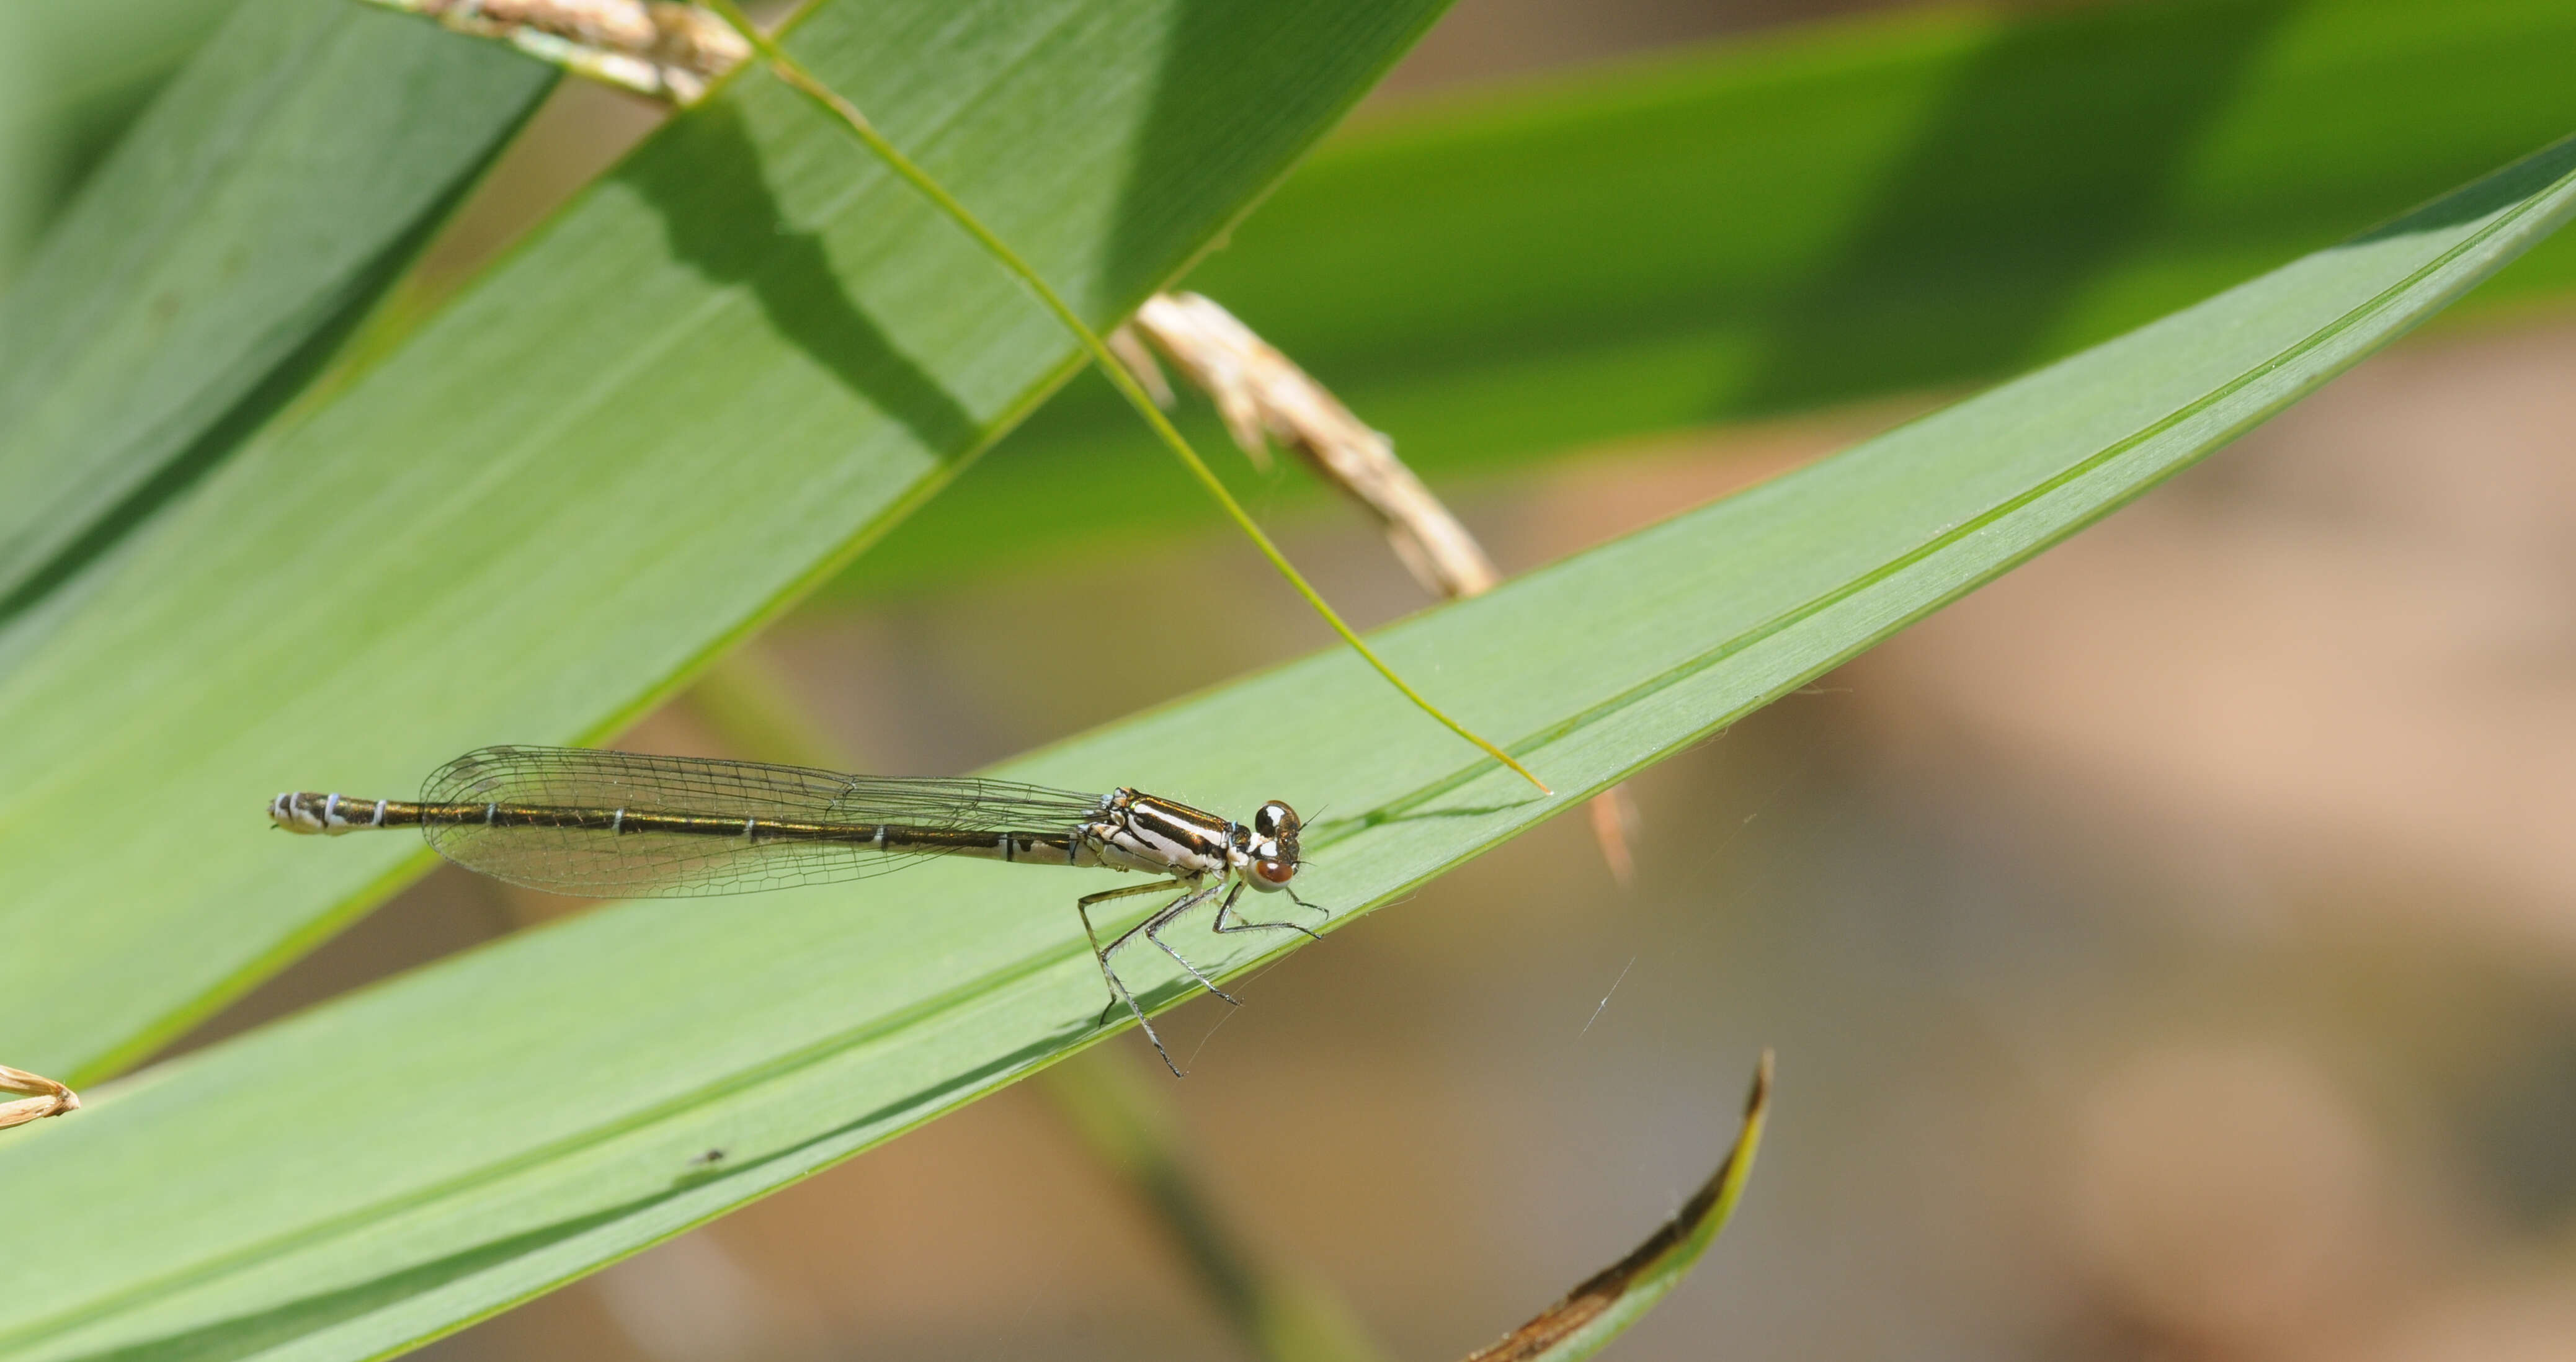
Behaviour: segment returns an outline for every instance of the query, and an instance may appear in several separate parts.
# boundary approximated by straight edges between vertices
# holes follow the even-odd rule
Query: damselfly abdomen
[[[1125,787],[1097,796],[1014,783],[967,778],[881,778],[762,763],[578,749],[502,746],[470,752],[432,773],[416,803],[309,792],[281,793],[269,807],[273,822],[289,831],[333,835],[376,828],[418,827],[439,854],[473,871],[558,894],[605,897],[733,894],[859,878],[937,855],[1151,873],[1155,882],[1084,895],[1075,903],[1114,1001],[1130,1009],[1169,1065],[1172,1059],[1112,965],[1112,956],[1140,935],[1168,954],[1200,985],[1234,1002],[1159,934],[1179,916],[1217,900],[1214,931],[1285,930],[1314,935],[1295,924],[1237,920],[1233,913],[1245,887],[1280,893],[1311,909],[1287,887],[1300,868],[1300,820],[1290,805],[1270,800],[1247,825]],[[1087,913],[1101,901],[1168,890],[1175,898],[1103,947]]]

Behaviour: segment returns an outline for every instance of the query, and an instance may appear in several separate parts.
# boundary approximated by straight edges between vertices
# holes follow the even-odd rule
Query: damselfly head
[[[1247,849],[1246,881],[1264,892],[1284,889],[1295,876],[1301,864],[1299,845],[1301,822],[1294,810],[1284,802],[1273,800],[1264,804],[1256,814],[1252,826],[1253,838]]]

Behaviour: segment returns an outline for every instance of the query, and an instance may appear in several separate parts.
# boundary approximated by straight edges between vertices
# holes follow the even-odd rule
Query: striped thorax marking
[[[1122,788],[1110,795],[1102,816],[1086,828],[1086,838],[1098,863],[1115,869],[1153,871],[1190,879],[1229,871],[1235,824],[1178,802]]]

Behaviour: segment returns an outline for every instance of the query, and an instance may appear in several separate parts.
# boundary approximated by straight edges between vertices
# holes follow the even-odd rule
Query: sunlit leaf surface
[[[493,741],[570,742],[614,731],[705,657],[779,608],[1050,391],[1074,362],[1064,331],[963,236],[781,85],[752,72],[664,129],[390,355],[337,393],[258,434],[82,590],[0,626],[0,831],[0,1024],[15,1061],[80,1082],[141,1055],[326,934],[418,869],[419,849],[388,842],[321,859],[260,828],[261,800],[315,778],[402,790],[454,753]],[[1123,313],[1183,266],[1363,92],[1441,6],[1366,0],[1249,9],[1190,0],[858,3],[816,8],[790,42],[1098,322]],[[472,43],[394,14],[437,42]]]
[[[490,156],[554,80],[551,70],[512,53],[340,0],[259,0],[234,14],[96,173],[0,310],[0,616],[21,613],[188,484],[309,376],[335,334],[393,275],[451,197]]]
[[[91,1110],[24,1129],[0,1151],[13,1216],[46,1232],[0,1239],[0,1274],[16,1295],[0,1346],[13,1359],[375,1355],[479,1317],[827,1166],[1093,1039],[1104,994],[1068,901],[1107,875],[953,862],[868,882],[740,899],[625,904],[480,949],[91,1094]],[[1087,789],[1125,782],[1230,811],[1271,795],[1330,811],[1309,840],[1320,860],[1299,883],[1340,924],[1740,717],[2085,524],[2274,413],[2435,310],[2576,212],[2576,144],[2566,144],[2397,223],[1802,471],[1383,632],[1390,660],[1441,685],[1475,722],[1507,735],[1562,794],[1544,799],[1492,765],[1461,766],[1458,748],[1344,651],[1327,652],[1007,764],[1008,775]],[[241,828],[261,872],[288,886],[372,873],[402,853],[366,838],[289,842]],[[299,748],[294,778],[368,789],[386,749],[357,758]],[[1207,962],[1242,968],[1253,956],[1199,930],[1178,943]],[[1184,996],[1176,969],[1129,956],[1157,1004]],[[298,695],[316,708],[366,695],[329,690]]]

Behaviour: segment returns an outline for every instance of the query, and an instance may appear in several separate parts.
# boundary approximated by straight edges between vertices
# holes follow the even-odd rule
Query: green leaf
[[[1599,1352],[1677,1287],[1729,1222],[1751,1173],[1767,1119],[1774,1059],[1768,1050],[1762,1056],[1748,1098],[1738,1138],[1711,1177],[1672,1218],[1631,1253],[1579,1285],[1565,1297],[1494,1344],[1471,1355],[1466,1362],[1578,1362]]]
[[[237,0],[122,0],[114,5],[0,5],[0,287],[16,277],[25,253],[79,181]]]
[[[336,0],[262,0],[239,9],[154,104],[65,214],[0,310],[0,618],[24,609],[183,488],[296,389],[410,255],[445,204],[478,171],[554,80],[550,69],[497,47],[441,34],[428,25]]]
[[[14,1220],[45,1231],[0,1240],[0,1274],[21,1301],[0,1332],[10,1358],[370,1357],[462,1325],[812,1173],[1095,1040],[1105,992],[1067,901],[1105,876],[938,862],[885,879],[721,902],[627,903],[502,941],[94,1092],[87,1111],[24,1129],[0,1150]],[[2576,143],[2567,143],[2364,237],[1809,468],[1381,633],[1389,658],[1455,692],[1564,791],[1544,799],[1492,764],[1460,765],[1457,746],[1339,648],[1009,763],[1007,775],[1083,789],[1127,782],[1228,811],[1273,795],[1327,814],[1311,827],[1305,890],[1339,925],[1739,718],[2086,524],[2299,398],[2436,310],[2576,212]],[[243,830],[273,884],[368,874],[401,853],[375,839],[266,839]],[[1186,980],[1140,951],[1121,966],[1158,1006],[1187,997]],[[1192,930],[1179,948],[1230,972],[1249,967],[1258,948]],[[365,793],[350,764],[300,750],[301,775]],[[317,709],[363,690],[298,692]]]
[[[573,741],[613,732],[711,654],[795,597],[1051,391],[1076,362],[1069,338],[990,259],[784,87],[753,71],[670,124],[381,362],[260,433],[75,597],[28,613],[0,633],[0,779],[1,1030],[16,1061],[83,1082],[143,1054],[337,927],[420,868],[420,851],[388,842],[343,858],[298,856],[257,821],[267,794],[318,779],[407,789],[446,756],[492,740]],[[822,6],[794,31],[790,44],[1098,321],[1121,315],[1180,269],[1343,112],[1440,9],[1440,0],[1357,0],[1244,10],[1178,0],[913,1]],[[150,809],[151,835],[101,811]]]
[[[2562,70],[2576,43],[2576,8],[2554,0],[2195,2],[1910,12],[1406,107],[1335,138],[1186,281],[1233,310],[1329,385],[1435,482],[1615,438],[1854,399],[1957,389],[2075,352],[2383,220],[2576,128],[2576,84]],[[1216,525],[1205,509],[1166,492],[1160,461],[1103,385],[1083,379],[830,589],[879,591],[1111,549],[1136,533]],[[2576,293],[2576,238],[2551,244],[2479,294],[2480,307],[2523,306]],[[1191,438],[1223,442],[1201,403]]]

